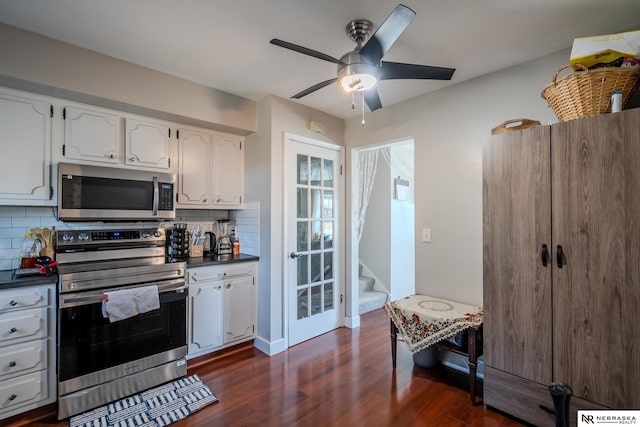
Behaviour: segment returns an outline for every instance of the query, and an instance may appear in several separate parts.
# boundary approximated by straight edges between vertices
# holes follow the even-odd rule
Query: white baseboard
[[[350,328],[352,329],[357,328],[360,326],[360,316],[358,315],[356,316],[347,316],[345,317],[345,321],[344,323],[345,327]]]
[[[261,337],[256,337],[254,340],[254,347],[266,354],[266,355],[271,356],[287,350],[286,342],[283,338],[272,342],[266,340]]]

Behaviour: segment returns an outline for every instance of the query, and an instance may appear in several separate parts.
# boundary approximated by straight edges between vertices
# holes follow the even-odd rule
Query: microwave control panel
[[[169,211],[173,211],[173,184],[169,183],[159,183],[159,191],[158,210]]]

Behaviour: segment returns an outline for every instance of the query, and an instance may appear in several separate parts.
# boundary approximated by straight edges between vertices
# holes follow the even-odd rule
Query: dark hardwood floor
[[[443,368],[425,369],[414,365],[411,354],[402,343],[398,344],[397,369],[393,370],[391,364],[389,329],[389,318],[383,308],[361,316],[361,327],[356,329],[341,328],[293,347],[282,353],[269,357],[250,346],[245,346],[204,363],[190,364],[189,374],[198,374],[220,400],[172,426],[180,427],[203,426],[394,426],[436,426],[440,427],[469,426],[522,426],[518,422],[484,407],[481,403],[475,406],[471,406],[465,377]],[[21,425],[67,427],[68,421],[57,422],[49,410],[49,414],[37,410],[3,422],[12,427]],[[36,416],[45,417],[35,421]]]

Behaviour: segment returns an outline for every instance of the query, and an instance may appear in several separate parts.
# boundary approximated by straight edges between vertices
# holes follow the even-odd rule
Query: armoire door
[[[546,252],[550,254],[551,249],[550,204],[550,147],[548,126],[541,126],[518,132],[513,132],[494,136],[483,145],[483,241],[484,263],[483,269],[485,322],[484,359],[486,365],[542,384],[548,384],[552,381],[551,352],[551,258],[547,257],[546,266],[543,266],[543,244],[547,245]]]
[[[554,251],[553,291],[554,381],[566,383],[572,387],[575,396],[615,408],[640,408],[640,324],[637,319],[640,308],[640,109],[552,125],[551,136],[553,166],[552,189],[552,220]],[[559,244],[563,252],[562,269],[558,266],[556,257]]]

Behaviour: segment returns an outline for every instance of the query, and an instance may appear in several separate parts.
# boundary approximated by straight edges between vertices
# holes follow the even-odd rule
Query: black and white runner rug
[[[123,399],[70,418],[69,427],[163,427],[185,418],[203,407],[218,400],[216,397],[196,374]]]

